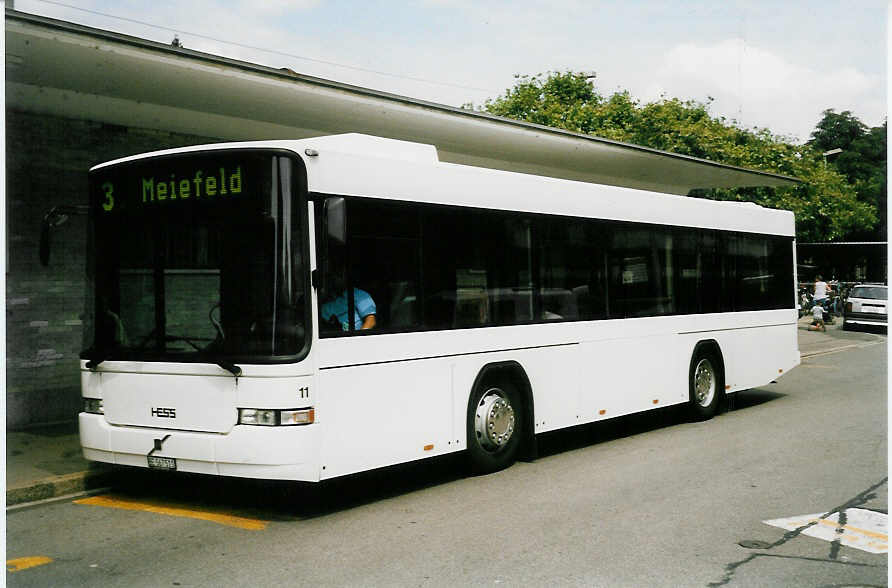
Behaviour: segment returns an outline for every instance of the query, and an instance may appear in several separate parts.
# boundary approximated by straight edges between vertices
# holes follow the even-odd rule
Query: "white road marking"
[[[838,540],[841,545],[852,547],[872,553],[888,553],[888,537],[887,514],[863,509],[851,508],[845,510],[845,522],[840,526],[840,513],[834,513],[822,519],[822,513],[762,521],[766,524],[792,531],[804,527],[802,534],[832,542]]]
[[[877,336],[876,340],[859,343],[855,343],[831,348],[827,349],[808,352],[801,352],[801,357],[803,360],[811,357],[815,357],[819,356],[857,348],[859,349],[873,346],[885,343],[886,339],[883,337]]]

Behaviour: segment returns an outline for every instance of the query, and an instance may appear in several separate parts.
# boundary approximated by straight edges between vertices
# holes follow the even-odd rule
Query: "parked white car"
[[[887,327],[888,323],[887,304],[887,285],[861,284],[853,287],[845,304],[843,318],[843,329],[849,329],[855,325],[871,325]]]

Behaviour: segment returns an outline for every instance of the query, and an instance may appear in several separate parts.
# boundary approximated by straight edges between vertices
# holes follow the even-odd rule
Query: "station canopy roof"
[[[303,75],[294,72],[216,56],[66,22],[6,10],[6,106],[10,109],[118,125],[193,134],[224,140],[297,139],[322,135],[355,132],[435,145],[442,161],[685,195],[694,189],[729,187],[794,185],[795,178],[740,168],[461,109]]]

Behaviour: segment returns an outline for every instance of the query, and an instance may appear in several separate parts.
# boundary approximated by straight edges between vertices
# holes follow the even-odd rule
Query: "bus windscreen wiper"
[[[241,376],[242,370],[240,367],[230,362],[217,358],[211,359],[211,361],[237,378]],[[165,337],[165,341],[183,341],[189,344],[197,351],[203,353],[207,353],[207,349],[199,347],[191,338],[183,336],[169,335]]]
[[[215,364],[231,373],[231,374],[237,378],[241,376],[242,370],[239,366],[221,359],[217,359],[213,361]]]
[[[186,342],[197,351],[202,352],[205,350],[194,342],[193,338],[188,337],[184,336],[172,335],[167,335],[163,338],[165,342]]]
[[[97,354],[96,356],[89,358],[85,365],[87,369],[94,370],[102,363],[108,358],[107,354]]]
[[[209,355],[207,348],[203,348],[198,345],[193,338],[175,335],[167,335],[163,338],[165,342],[186,342],[197,351],[203,354]],[[215,364],[227,371],[237,378],[241,376],[242,372],[241,367],[222,359],[216,358],[210,358],[210,362]],[[154,329],[142,342],[138,347],[139,350],[145,349],[147,343],[153,339],[155,335]],[[95,366],[102,362],[105,358],[95,362]],[[88,368],[92,362],[88,362]]]
[[[225,360],[217,358],[211,359],[211,361],[237,378],[241,376],[243,370],[238,366]],[[189,344],[197,351],[203,353],[207,353],[207,349],[199,347],[193,340],[188,337],[182,336],[169,335],[165,337],[165,341],[183,341]]]

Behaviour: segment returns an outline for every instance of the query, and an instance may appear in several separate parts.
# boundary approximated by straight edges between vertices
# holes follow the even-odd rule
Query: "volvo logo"
[[[176,409],[167,407],[153,407],[150,412],[151,416],[161,418],[167,418],[176,419]]]

